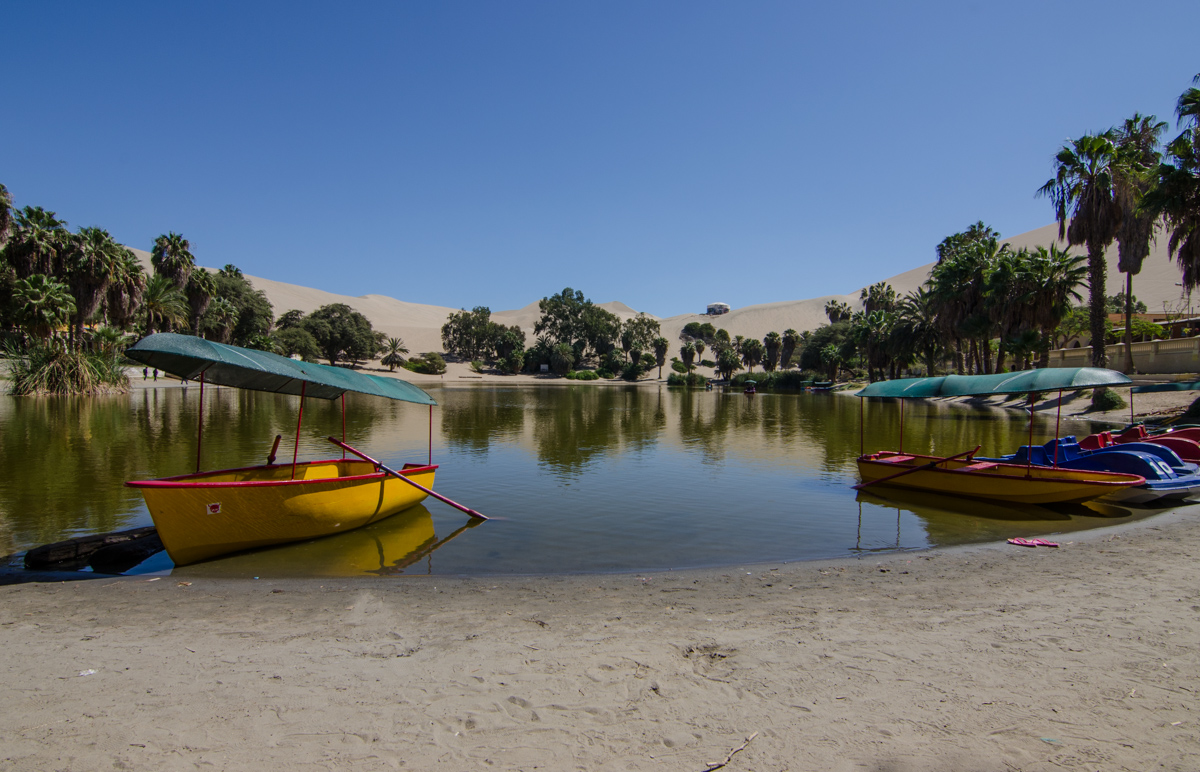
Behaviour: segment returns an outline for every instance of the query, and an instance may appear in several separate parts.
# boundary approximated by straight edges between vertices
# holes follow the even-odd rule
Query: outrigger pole
[[[425,487],[383,464],[362,452],[332,437],[327,437],[328,441],[340,446],[357,456],[372,464],[378,469],[415,487],[438,500],[451,506],[479,520],[488,520],[489,518],[477,511],[456,502],[430,489]]]

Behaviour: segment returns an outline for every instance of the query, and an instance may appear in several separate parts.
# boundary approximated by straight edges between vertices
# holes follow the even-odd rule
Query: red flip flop
[[[1036,542],[1025,538],[1012,538],[1007,540],[1008,543],[1019,546],[1030,547],[1034,547],[1038,546]]]

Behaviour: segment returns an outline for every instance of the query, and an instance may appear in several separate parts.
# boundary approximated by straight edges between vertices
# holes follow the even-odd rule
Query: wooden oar
[[[475,518],[486,521],[490,518],[475,510],[460,504],[434,491],[419,484],[354,448],[331,436],[327,440],[350,452],[375,466],[379,469],[401,480],[435,498]]]
[[[930,469],[944,462],[972,455],[977,452],[981,446],[977,446],[972,450],[924,464],[920,466],[907,469],[892,475],[852,486],[853,489],[860,490],[871,485],[888,481],[916,472]]]

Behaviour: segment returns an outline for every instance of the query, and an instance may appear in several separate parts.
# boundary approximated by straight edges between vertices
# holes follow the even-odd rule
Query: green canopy
[[[1102,368],[1046,368],[988,375],[966,376],[952,375],[934,378],[902,379],[872,383],[856,394],[861,397],[914,398],[944,396],[985,396],[1101,387],[1118,387],[1131,386],[1130,378],[1120,373]]]
[[[205,383],[262,391],[298,395],[327,399],[335,399],[346,392],[356,392],[424,405],[436,405],[435,401],[424,391],[406,381],[364,374],[348,369],[294,360],[271,353],[218,343],[193,336],[170,333],[158,333],[146,337],[124,352],[130,359],[188,380],[198,380],[203,373]]]

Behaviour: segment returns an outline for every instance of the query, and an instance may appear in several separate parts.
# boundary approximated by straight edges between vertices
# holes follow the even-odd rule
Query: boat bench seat
[[[997,464],[993,462],[978,462],[964,466],[959,467],[954,471],[980,471],[996,467]]]
[[[876,460],[881,462],[892,463],[901,463],[913,460],[913,456],[903,455],[897,455],[891,456],[882,457]]]

